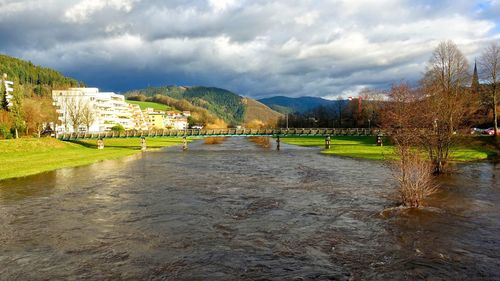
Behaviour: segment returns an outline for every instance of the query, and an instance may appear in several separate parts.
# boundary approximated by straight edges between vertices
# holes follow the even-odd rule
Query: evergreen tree
[[[0,109],[2,109],[6,111],[8,111],[8,104],[7,97],[4,85],[4,80],[2,79],[0,79]]]
[[[35,94],[39,96],[42,96],[42,87],[40,78],[40,74],[38,74],[35,88]]]

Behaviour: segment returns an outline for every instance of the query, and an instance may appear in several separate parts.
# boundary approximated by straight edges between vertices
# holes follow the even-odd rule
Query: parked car
[[[484,130],[485,129],[475,128],[471,128],[470,130],[470,134],[474,135],[483,134]]]
[[[53,128],[48,127],[44,129],[41,133],[42,136],[51,136],[55,135],[55,132],[51,129]]]
[[[483,134],[492,135],[496,134],[495,133],[495,131],[493,127],[489,128],[488,128],[483,131]],[[500,130],[497,130],[497,135],[500,135]]]

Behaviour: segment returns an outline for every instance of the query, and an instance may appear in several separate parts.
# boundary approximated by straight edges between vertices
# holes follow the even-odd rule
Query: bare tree
[[[67,115],[72,126],[74,131],[77,132],[79,127],[83,124],[83,115],[82,113],[84,108],[84,104],[82,99],[77,97],[66,97],[65,100],[64,99]]]
[[[425,118],[421,125],[428,132],[422,135],[422,140],[435,167],[434,173],[442,173],[448,160],[454,139],[454,135],[462,124],[464,120],[472,111],[472,107],[470,95],[467,85],[470,81],[468,71],[468,65],[467,60],[455,44],[451,41],[446,41],[440,43],[433,53],[428,65],[428,69],[422,82],[422,86],[421,91],[425,98],[421,113]]]
[[[404,205],[408,207],[417,207],[421,206],[425,198],[437,190],[432,177],[432,166],[431,162],[423,157],[424,154],[421,148],[421,139],[426,130],[422,128],[422,122],[425,120],[426,116],[422,114],[425,103],[425,96],[422,96],[420,92],[411,88],[408,84],[402,83],[403,84],[393,85],[388,95],[389,99],[382,113],[382,124],[386,132],[389,133],[395,145],[395,153],[397,156],[397,160],[391,161],[394,178],[398,181],[401,198]]]
[[[96,118],[95,113],[90,103],[87,103],[83,106],[82,111],[82,122],[86,127],[87,131],[91,130],[90,129],[90,126],[95,122]]]
[[[12,119],[8,111],[6,111],[0,108],[0,138],[8,138],[11,136],[10,131],[10,129],[12,125]]]
[[[461,88],[466,85],[469,81],[470,76],[468,72],[468,63],[465,57],[458,48],[452,41],[442,41],[434,51],[427,67],[426,81],[435,84],[437,91],[446,92],[450,94],[458,94]]]
[[[498,128],[497,101],[498,83],[500,82],[498,76],[500,72],[500,48],[498,43],[494,42],[487,46],[484,50],[479,60],[479,62],[481,69],[481,75],[484,80],[488,83],[487,88],[488,94],[488,98],[491,99],[491,105],[493,110],[494,128],[494,135],[497,135]]]
[[[374,125],[376,126],[380,125],[379,123],[380,111],[386,94],[382,91],[373,89],[364,89],[358,94],[362,99],[362,105],[361,118],[367,121],[370,128]]]
[[[425,96],[424,98],[419,91],[412,89],[407,83],[400,83],[392,86],[390,91],[387,95],[389,99],[382,113],[382,123],[387,132],[389,132],[396,145],[407,147],[421,145],[420,136],[423,132],[423,125],[422,124],[426,117],[423,109]]]

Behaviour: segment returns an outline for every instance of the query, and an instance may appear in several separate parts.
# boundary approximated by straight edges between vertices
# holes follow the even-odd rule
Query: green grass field
[[[177,111],[177,110],[173,108],[163,104],[151,102],[141,101],[126,100],[127,103],[138,105],[140,106],[141,110],[143,110],[147,108],[153,108],[154,110],[165,111]]]
[[[0,140],[0,175],[0,180],[10,178],[25,176],[58,169],[61,168],[85,165],[105,160],[115,159],[140,153],[140,140],[136,138],[124,139],[104,139],[105,149],[101,150],[96,149],[96,140],[87,140],[79,142],[64,142],[50,138],[24,138],[16,140]],[[182,138],[146,138],[148,150],[182,144]]]
[[[323,150],[320,153],[348,157],[375,160],[384,160],[395,159],[394,146],[388,145],[386,141],[382,147],[376,145],[376,137],[370,137],[338,136],[331,139],[331,148]],[[488,138],[467,137],[460,140],[458,145],[452,149],[451,160],[457,162],[464,162],[484,160],[498,157],[498,153]],[[281,142],[294,145],[314,147],[324,147],[325,143],[324,137],[283,137]]]
[[[467,137],[460,137],[457,141],[457,145],[453,149],[451,153],[452,160],[458,162],[464,162],[480,160],[493,159],[498,159],[500,150],[494,138],[487,136],[469,136]]]

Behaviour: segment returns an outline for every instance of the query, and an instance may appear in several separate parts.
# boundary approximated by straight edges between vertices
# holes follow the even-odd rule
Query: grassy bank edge
[[[96,149],[96,140],[89,140],[74,142],[64,142],[50,138],[44,138],[40,139],[32,138],[24,138],[16,140],[0,140],[0,176],[0,180],[22,177],[64,168],[74,167],[88,165],[102,161],[109,160],[113,160],[134,155],[141,153],[139,139],[105,139],[105,148],[101,150]],[[182,144],[182,138],[148,138],[146,140],[148,147],[148,151],[157,150],[162,148]]]
[[[384,146],[380,147],[375,144],[375,137],[368,137],[338,136],[332,138],[330,149],[324,149],[319,152],[322,154],[353,158],[373,160],[392,160],[396,159],[393,146],[384,141]],[[490,139],[486,137],[468,137],[460,140],[458,145],[453,148],[451,158],[451,162],[473,162],[498,159],[499,155]],[[283,143],[294,145],[310,147],[324,147],[324,137],[281,137]]]

